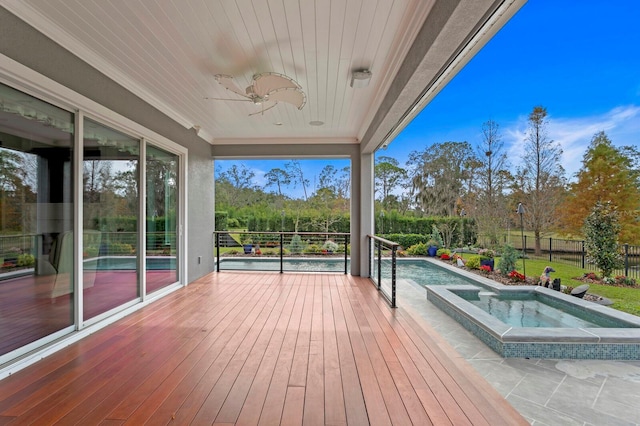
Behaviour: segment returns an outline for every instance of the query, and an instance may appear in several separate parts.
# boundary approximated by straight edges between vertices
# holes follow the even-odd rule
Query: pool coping
[[[431,259],[422,259],[438,267],[443,268],[478,283],[484,290],[472,285],[442,285],[434,286],[426,285],[427,299],[458,322],[503,357],[574,359],[597,359],[640,360],[640,317],[636,316],[540,286],[508,286],[459,268]],[[590,311],[596,315],[605,316],[630,325],[631,328],[541,328],[514,327],[504,323],[456,294],[463,291],[479,292],[486,290],[499,293],[535,293]]]

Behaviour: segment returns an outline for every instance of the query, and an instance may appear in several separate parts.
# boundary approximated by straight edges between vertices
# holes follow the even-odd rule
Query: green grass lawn
[[[622,287],[594,284],[590,283],[588,292],[594,294],[611,299],[614,303],[610,306],[615,309],[635,315],[640,316],[640,287]],[[526,275],[533,278],[540,276],[546,266],[550,266],[557,272],[551,273],[551,278],[560,278],[563,285],[574,287],[584,284],[584,283],[573,278],[580,277],[585,273],[590,271],[577,267],[558,262],[549,262],[548,260],[534,259],[525,259],[526,271]],[[522,273],[523,269],[522,260],[517,262],[517,270]],[[463,256],[468,258],[471,255],[467,253]],[[500,259],[496,258],[496,268]]]
[[[615,303],[611,306],[615,309],[640,316],[640,287],[622,287],[594,284],[590,283],[589,293],[605,297],[610,299]],[[548,260],[526,259],[527,276],[531,276],[535,277],[540,275],[546,266],[551,266],[557,271],[551,274],[552,278],[561,278],[562,284],[574,287],[584,284],[584,283],[573,278],[582,276],[587,270],[573,266],[557,262],[549,262]],[[522,263],[520,260],[518,271],[522,272]]]

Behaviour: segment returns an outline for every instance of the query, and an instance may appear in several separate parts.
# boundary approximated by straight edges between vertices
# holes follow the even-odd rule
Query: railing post
[[[372,264],[373,260],[372,255],[372,238],[368,236],[368,275],[371,279],[372,275]]]
[[[214,231],[216,236],[215,241],[216,239],[216,272],[220,272],[220,250],[219,237],[219,233],[216,231]]]
[[[625,277],[628,277],[629,267],[629,244],[627,243],[624,244],[625,251],[624,268],[625,268],[624,273]]]
[[[280,233],[280,272],[282,275],[283,271],[283,263],[284,243],[284,233],[282,230]]]
[[[581,258],[582,269],[585,269],[585,255],[586,257],[585,248],[585,242],[583,239],[581,242],[581,250],[582,260]]]
[[[381,259],[382,261],[382,256],[381,241],[377,241],[378,257],[378,290],[382,289],[381,288],[381,281],[382,277],[381,276],[382,264]]]
[[[345,252],[344,259],[344,272],[345,276],[348,272],[348,268],[347,266],[348,260],[348,236],[346,233],[344,236],[344,254]]]
[[[392,291],[391,300],[391,306],[392,308],[396,308],[396,254],[397,246],[394,245],[392,248],[392,257],[391,280],[391,293]]]
[[[551,263],[552,259],[552,237],[550,237],[549,240],[549,260]]]

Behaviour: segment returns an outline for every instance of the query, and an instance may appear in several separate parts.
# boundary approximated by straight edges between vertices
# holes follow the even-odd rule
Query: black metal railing
[[[372,235],[367,236],[368,241],[369,269],[369,277],[377,288],[389,303],[392,308],[396,308],[396,285],[397,251],[400,244]]]
[[[348,233],[282,232],[214,231],[213,235],[214,255],[217,273],[221,270],[247,270],[289,272],[341,272],[348,274],[350,246]]]

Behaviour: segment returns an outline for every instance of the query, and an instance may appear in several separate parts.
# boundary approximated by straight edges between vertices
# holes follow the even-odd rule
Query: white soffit
[[[186,128],[197,129],[198,135],[213,145],[269,143],[356,144],[369,132],[372,122],[379,119],[381,107],[415,40],[436,4],[436,0],[337,0],[327,1],[301,0],[153,0],[137,1],[115,0],[0,0],[2,6]],[[251,85],[254,74],[269,72],[282,74],[296,81],[306,94],[306,105],[300,110],[285,102],[261,113],[260,107],[227,90],[213,78],[217,74],[229,74],[241,89]],[[462,0],[454,6],[460,10],[462,31],[469,21],[477,25],[486,12],[501,2],[497,0]],[[350,87],[351,72],[360,69],[371,69],[372,78],[368,87],[357,89]],[[378,131],[391,131],[392,125],[383,121]],[[457,50],[459,46],[440,45],[439,49]],[[442,67],[444,63],[433,63],[430,68]],[[237,99],[225,101],[204,98]]]

